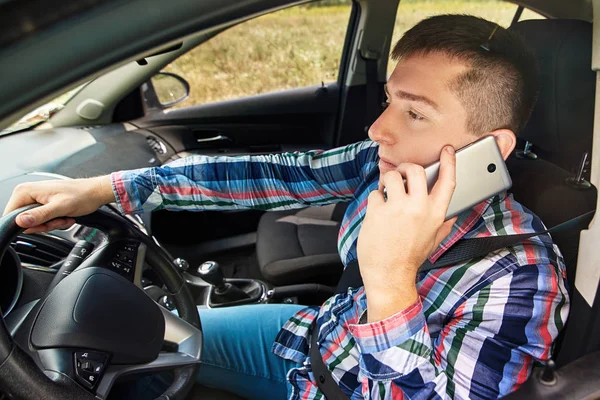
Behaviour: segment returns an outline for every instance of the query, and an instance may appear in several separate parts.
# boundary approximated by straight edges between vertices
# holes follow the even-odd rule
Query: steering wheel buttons
[[[78,372],[77,376],[80,382],[90,389],[93,389],[98,380],[99,374],[90,373],[90,372],[83,371],[79,373]]]
[[[106,364],[108,358],[106,354],[97,352],[75,352],[74,356],[75,360],[75,369],[77,378],[79,382],[89,389],[93,389],[95,386]]]
[[[133,267],[113,258],[109,263],[110,268],[114,271],[118,273],[131,280],[133,277]]]
[[[123,251],[118,251],[116,255],[117,260],[118,260],[129,265],[133,265],[134,261],[134,255]]]
[[[135,244],[128,244],[123,247],[123,249],[124,251],[132,255],[134,255],[137,250],[137,245]]]
[[[124,264],[119,261],[115,260],[111,260],[109,264],[112,269],[117,271],[121,271],[124,265]]]

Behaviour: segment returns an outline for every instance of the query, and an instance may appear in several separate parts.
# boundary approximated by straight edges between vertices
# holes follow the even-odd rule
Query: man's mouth
[[[379,163],[380,167],[382,167],[387,170],[391,170],[396,169],[397,166],[386,159],[382,157],[380,157],[380,161]]]

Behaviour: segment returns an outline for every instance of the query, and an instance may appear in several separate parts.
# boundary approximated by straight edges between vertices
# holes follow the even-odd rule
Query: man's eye
[[[384,109],[385,110],[388,106],[389,108],[390,103],[386,101],[382,102],[381,105],[382,109]]]
[[[408,111],[409,117],[414,120],[417,121],[423,120],[424,118],[417,114],[412,111]]]

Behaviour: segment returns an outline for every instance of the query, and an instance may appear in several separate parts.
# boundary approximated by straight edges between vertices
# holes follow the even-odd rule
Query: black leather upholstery
[[[321,207],[314,207],[297,210],[282,211],[265,213],[260,221],[257,233],[257,255],[260,268],[264,277],[273,284],[280,285],[315,282],[335,284],[343,268],[337,249],[337,236],[346,204],[340,204]]]
[[[520,22],[510,29],[519,33],[536,54],[540,65],[541,81],[540,95],[529,122],[519,136],[533,143],[533,151],[538,155],[538,159],[521,159],[512,154],[507,163],[513,182],[512,190],[515,199],[538,215],[547,227],[551,227],[595,209],[597,190],[593,187],[586,190],[578,189],[567,184],[567,179],[575,175],[575,170],[583,154],[592,151],[593,122],[595,87],[595,74],[591,71],[592,27],[588,22],[576,20],[533,20]],[[579,239],[579,230],[552,237],[564,256],[567,267],[568,281],[573,282],[577,258]]]
[[[592,27],[591,23],[579,20],[526,20],[518,23],[510,29],[520,34],[535,53],[539,63],[541,79],[541,90],[529,123],[518,136],[533,143],[535,152],[544,159],[570,171],[576,167],[584,152],[591,151],[595,86],[595,74],[591,69]]]

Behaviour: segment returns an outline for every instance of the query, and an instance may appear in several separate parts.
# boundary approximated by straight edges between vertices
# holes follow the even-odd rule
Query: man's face
[[[369,137],[380,145],[379,154],[381,160],[379,166],[382,174],[396,168],[398,164],[408,162],[426,166],[438,160],[443,145],[452,144],[456,150],[478,139],[478,137],[466,130],[466,111],[449,86],[450,82],[461,73],[467,71],[467,66],[440,53],[433,53],[425,56],[413,56],[400,61],[397,65],[386,86],[387,101],[389,105],[380,117],[370,126]]]

